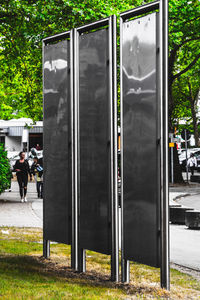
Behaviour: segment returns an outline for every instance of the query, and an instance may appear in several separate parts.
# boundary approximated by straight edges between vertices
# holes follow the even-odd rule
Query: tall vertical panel
[[[111,230],[110,171],[110,130],[109,81],[109,64],[108,29],[102,29],[97,31],[79,35],[79,140],[80,177],[79,230],[79,234],[80,248],[92,250],[103,253],[111,254]]]
[[[159,234],[158,230],[159,226],[159,185],[160,171],[158,141],[158,128],[159,124],[158,117],[157,81],[156,36],[156,12],[147,16],[123,23],[122,34],[122,73],[123,93],[122,97],[123,103],[123,205],[124,209],[123,213],[124,227],[124,258],[153,266],[159,266],[159,249],[158,244]]]
[[[71,148],[70,119],[70,75],[69,71],[70,61],[70,42],[67,40],[55,44],[44,46],[44,132],[44,216],[44,239],[70,244],[71,242],[71,186]]]

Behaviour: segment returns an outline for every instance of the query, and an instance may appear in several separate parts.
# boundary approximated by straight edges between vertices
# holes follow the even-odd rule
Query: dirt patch
[[[35,258],[39,263],[43,265],[43,271],[47,274],[57,276],[68,279],[72,279],[79,282],[82,282],[82,284],[86,284],[92,286],[103,286],[109,288],[115,288],[123,290],[127,295],[132,296],[136,294],[143,296],[143,297],[148,295],[151,298],[156,295],[163,298],[169,298],[170,294],[169,292],[163,289],[155,287],[150,284],[143,284],[135,283],[131,280],[130,284],[126,284],[111,282],[109,271],[105,273],[101,273],[95,270],[91,270],[92,266],[88,265],[87,272],[81,273],[74,271],[69,267],[65,266],[70,263],[70,260],[66,261],[65,257],[65,265],[63,263],[61,258],[57,256],[52,256],[50,260],[44,258],[40,256],[40,257]]]

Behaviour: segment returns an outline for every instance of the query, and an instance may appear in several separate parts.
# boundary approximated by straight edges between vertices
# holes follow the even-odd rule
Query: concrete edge
[[[171,262],[170,265],[171,268],[183,273],[193,277],[198,280],[200,281],[200,269],[194,269],[187,266],[180,265],[173,262]]]

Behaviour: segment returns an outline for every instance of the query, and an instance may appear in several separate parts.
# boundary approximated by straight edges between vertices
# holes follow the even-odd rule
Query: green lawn
[[[171,293],[159,288],[159,270],[135,263],[131,264],[131,283],[128,285],[117,284],[110,282],[110,260],[109,256],[87,251],[87,272],[83,274],[76,273],[70,269],[70,247],[65,245],[55,244],[51,244],[51,257],[48,261],[42,257],[42,231],[38,229],[10,228],[0,228],[0,299],[162,299],[166,298],[175,299],[200,299],[200,282],[189,276],[181,273],[175,270],[171,270]]]

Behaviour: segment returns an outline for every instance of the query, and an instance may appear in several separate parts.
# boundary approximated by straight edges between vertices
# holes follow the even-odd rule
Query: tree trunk
[[[183,179],[181,167],[179,161],[177,148],[175,146],[173,149],[173,163],[174,169],[173,167],[174,177],[174,183],[183,183],[184,181]],[[173,108],[173,103],[172,86],[172,81],[170,85],[170,79],[169,82],[169,132],[174,132],[174,130],[172,120],[172,115],[174,107]],[[171,153],[169,150],[169,180],[171,183],[171,163],[170,156],[171,158]]]
[[[194,106],[195,105],[191,103],[191,108],[192,116],[193,124],[194,136],[195,142],[195,146],[198,147],[200,146],[199,137],[197,122],[196,111]]]
[[[198,99],[198,92],[197,95],[197,99],[193,96],[193,94],[191,84],[189,80],[188,79],[188,84],[190,96],[189,99],[191,105],[191,109],[193,124],[194,135],[195,141],[195,146],[198,147],[200,146],[199,135],[197,121],[197,117],[196,106],[195,108],[196,104],[196,99],[197,101]]]
[[[184,181],[183,179],[181,167],[179,162],[178,153],[176,146],[176,143],[175,146],[173,149],[173,169],[174,179],[174,183],[184,183]],[[169,182],[173,181],[171,179],[171,150],[171,148],[169,151]]]
[[[173,102],[172,87],[172,85],[171,87],[169,83],[168,99],[169,103],[168,110],[169,126],[169,132],[173,132],[173,126],[172,115],[174,107]]]

